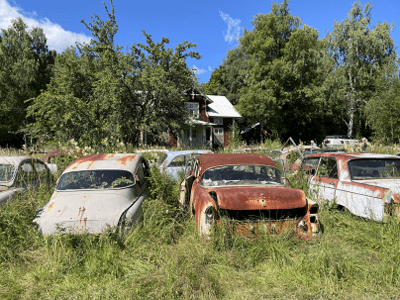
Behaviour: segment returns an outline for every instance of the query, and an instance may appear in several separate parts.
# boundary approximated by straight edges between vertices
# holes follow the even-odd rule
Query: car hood
[[[116,226],[123,212],[129,208],[134,202],[129,195],[128,188],[123,190],[109,191],[91,191],[55,192],[50,201],[39,214],[34,221],[38,224],[41,231],[45,234],[52,234],[57,233],[58,228],[66,228],[66,231],[79,232],[86,230],[91,233],[99,233],[106,228]]]
[[[219,207],[223,209],[240,210],[253,210],[257,209],[259,210],[264,209],[268,210],[279,209],[290,209],[304,207],[307,202],[304,192],[300,190],[279,186],[280,187],[272,186],[263,187],[245,186],[241,186],[239,187],[224,187],[212,189],[208,189],[209,194],[210,193],[216,192]]]
[[[393,193],[400,193],[400,179],[372,179],[370,180],[353,180],[353,182],[357,182],[358,183],[371,185],[389,189],[391,189]]]

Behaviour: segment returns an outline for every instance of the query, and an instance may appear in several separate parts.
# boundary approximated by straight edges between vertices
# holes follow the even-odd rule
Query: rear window
[[[83,171],[79,171],[66,173],[62,175],[60,179],[56,188],[58,190],[67,190],[90,189],[105,189],[120,188],[129,186],[135,184],[135,180],[133,175],[131,172],[123,170],[85,170]]]

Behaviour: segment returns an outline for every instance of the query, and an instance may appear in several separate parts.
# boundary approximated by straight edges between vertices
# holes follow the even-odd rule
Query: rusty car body
[[[47,204],[39,211],[34,221],[43,234],[52,234],[62,231],[77,233],[81,232],[100,233],[105,229],[118,227],[122,231],[131,224],[136,221],[140,214],[141,205],[146,198],[146,194],[148,170],[148,164],[141,155],[129,154],[97,154],[82,157],[75,160],[65,169],[57,181],[55,190]]]
[[[400,190],[400,157],[392,155],[380,154],[358,153],[320,153],[316,154],[311,154],[304,159],[302,163],[301,170],[306,173],[310,184],[310,192],[313,193],[318,201],[336,202],[339,207],[347,209],[353,214],[360,217],[372,219],[378,221],[386,221],[387,217],[394,214],[399,216],[400,208],[399,194]]]
[[[203,238],[209,238],[213,224],[219,221],[221,217],[227,217],[236,233],[250,233],[257,229],[267,230],[271,233],[279,233],[294,229],[295,233],[301,237],[308,238],[319,234],[318,211],[318,205],[307,198],[303,191],[286,187],[283,183],[280,173],[275,163],[269,158],[262,154],[203,154],[198,157],[186,176],[180,187],[180,204],[184,207],[188,207],[195,215],[197,229]]]
[[[9,200],[13,199],[20,193],[24,191],[29,187],[36,187],[43,183],[48,184],[50,181],[50,172],[48,168],[41,160],[27,156],[0,156],[0,206]]]

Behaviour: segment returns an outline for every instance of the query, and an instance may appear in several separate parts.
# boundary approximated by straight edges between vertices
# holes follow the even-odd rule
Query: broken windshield
[[[391,179],[400,178],[400,160],[392,159],[365,159],[361,160],[352,160],[348,162],[351,177],[353,180],[374,179]]]
[[[9,164],[0,164],[0,181],[9,181],[12,179],[14,171],[15,170],[13,165]]]
[[[56,188],[58,190],[65,190],[88,189],[101,189],[120,188],[124,187],[129,186],[135,183],[133,175],[131,172],[122,170],[85,170],[83,171],[69,172],[62,175]]]
[[[278,169],[274,167],[265,165],[226,165],[211,168],[206,170],[203,174],[199,184],[205,187],[235,185],[252,185],[283,184],[282,182],[281,175]]]

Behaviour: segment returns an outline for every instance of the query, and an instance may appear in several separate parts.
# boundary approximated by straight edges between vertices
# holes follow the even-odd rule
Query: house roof
[[[240,118],[242,117],[236,110],[229,100],[224,96],[209,95],[205,95],[210,99],[211,99],[212,103],[208,104],[208,108],[209,108],[208,112],[207,112],[210,117],[223,117]]]

